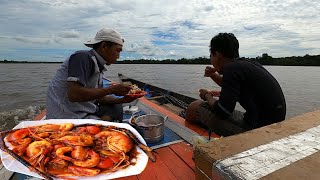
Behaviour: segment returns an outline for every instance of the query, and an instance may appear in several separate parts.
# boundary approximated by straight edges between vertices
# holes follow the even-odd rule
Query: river
[[[49,64],[44,63],[34,64],[29,63],[21,64],[2,64],[0,66],[0,129],[5,127],[9,128],[23,120],[31,119],[44,108],[46,99],[46,92],[48,84],[60,64]],[[218,86],[213,83],[210,79],[203,76],[206,65],[182,65],[152,64],[115,64],[107,67],[108,70],[105,75],[107,78],[118,81],[117,74],[122,73],[127,76],[173,91],[196,98],[198,98],[198,90],[201,88],[218,89]],[[284,66],[264,66],[277,79],[281,86],[285,95],[287,104],[287,118],[291,117],[320,108],[320,67]]]

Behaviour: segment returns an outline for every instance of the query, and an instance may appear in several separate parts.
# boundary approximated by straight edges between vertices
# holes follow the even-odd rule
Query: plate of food
[[[52,179],[83,179],[87,180],[96,179],[111,179],[140,174],[145,169],[149,156],[152,161],[156,161],[151,148],[148,147],[140,134],[131,126],[125,123],[117,123],[88,119],[53,119],[55,120],[31,121],[24,121],[17,125],[13,130],[1,132],[0,137],[1,159],[5,167],[9,170],[32,176],[39,178]]]
[[[137,97],[137,98],[145,96],[147,94],[149,94],[147,92],[142,90],[136,85],[132,85],[132,89],[128,92],[127,96],[133,97]]]

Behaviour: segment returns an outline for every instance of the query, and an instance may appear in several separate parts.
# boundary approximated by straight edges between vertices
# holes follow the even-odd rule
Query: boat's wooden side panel
[[[137,179],[141,180],[158,179],[162,180],[173,179],[191,179],[191,180],[195,179],[195,175],[194,171],[195,167],[194,163],[192,159],[192,146],[184,142],[179,143],[175,144],[155,150],[157,159],[157,160],[154,164],[149,160],[148,164],[145,170],[140,174],[136,176],[133,176],[121,178],[118,179],[133,179],[131,180]]]
[[[191,168],[169,147],[165,147],[163,148],[157,149],[156,153],[157,152],[159,153],[158,156],[166,165],[172,172],[178,180],[179,179],[195,179],[195,175],[193,169]]]
[[[185,142],[181,142],[181,143],[174,144],[169,146],[187,165],[195,171],[195,164],[192,158],[193,156],[193,146],[190,144]]]
[[[46,110],[44,110],[33,119],[35,120],[41,120],[45,119],[46,114]]]
[[[320,172],[318,171],[320,164],[320,141],[318,137],[320,136],[320,110],[311,112],[291,118],[281,122],[273,124],[236,135],[227,137],[222,139],[204,144],[200,144],[195,147],[194,156],[197,169],[203,172],[196,171],[197,179],[206,176],[213,177],[228,177],[246,179],[300,179],[320,179]]]
[[[148,164],[146,168],[142,173],[137,176],[139,180],[159,179],[177,179],[174,175],[173,173],[162,159],[157,156],[157,161],[154,163],[153,163],[149,160]]]

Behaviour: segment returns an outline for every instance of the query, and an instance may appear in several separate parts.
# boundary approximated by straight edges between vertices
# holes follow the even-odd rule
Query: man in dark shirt
[[[230,33],[221,33],[212,38],[210,45],[210,56],[213,67],[206,67],[204,76],[209,77],[221,87],[221,93],[214,92],[204,89],[199,90],[201,99],[205,101],[199,100],[190,104],[187,110],[186,121],[199,121],[213,131],[222,135],[226,136],[243,132],[252,129],[260,127],[284,120],[286,113],[286,104],[284,96],[280,86],[276,79],[262,66],[259,63],[239,58],[239,45],[238,41],[234,35]],[[234,110],[237,102],[247,111],[244,114]],[[217,101],[213,96],[219,94],[219,98]]]

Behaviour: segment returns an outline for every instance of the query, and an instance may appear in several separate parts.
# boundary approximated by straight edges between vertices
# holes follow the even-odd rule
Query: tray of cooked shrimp
[[[149,148],[140,134],[132,127],[128,124],[124,123],[117,123],[87,119],[53,119],[55,120],[31,121],[23,121],[11,130],[0,132],[0,150],[2,163],[8,170],[40,178],[51,179],[110,179],[140,174],[145,168],[148,162],[148,158],[154,162],[155,158],[151,148]]]

